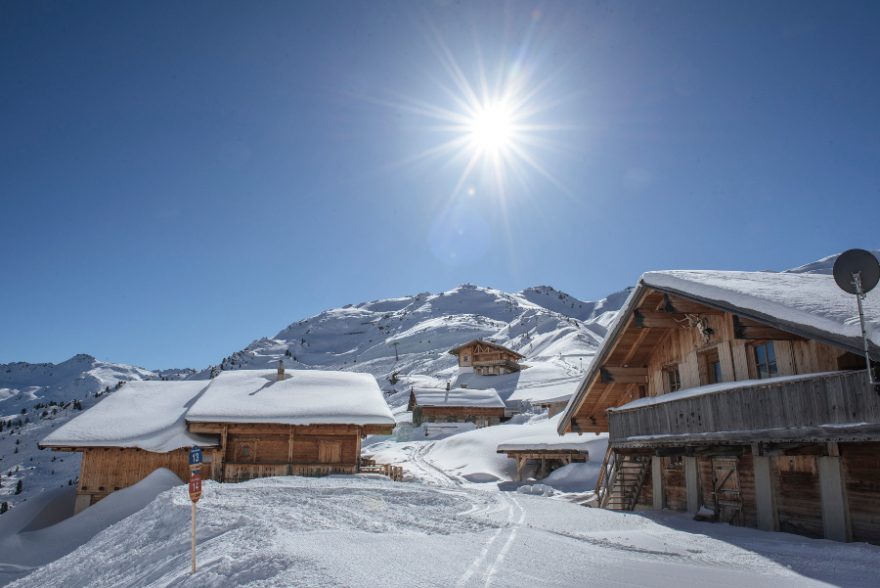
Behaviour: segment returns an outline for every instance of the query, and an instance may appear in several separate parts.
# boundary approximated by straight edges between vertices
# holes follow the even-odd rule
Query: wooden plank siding
[[[880,443],[865,443],[863,444],[841,444],[841,454],[844,462],[846,495],[848,501],[853,540],[880,543]]]
[[[865,372],[848,372],[814,377],[803,380],[770,384],[756,384],[610,413],[610,441],[614,447],[645,447],[667,445],[718,443],[739,444],[758,441],[815,441],[834,440],[843,441],[880,436],[880,396],[869,390]]]
[[[667,509],[678,511],[687,511],[687,494],[683,460],[679,457],[664,457],[661,462],[663,478],[664,498],[664,504]]]
[[[415,405],[413,412],[413,423],[416,427],[423,423],[466,422],[473,422],[482,421],[489,425],[498,424],[505,417],[505,407],[451,406],[423,406]]]
[[[77,494],[91,496],[90,504],[93,504],[111,492],[134,485],[159,468],[168,468],[184,481],[188,480],[190,476],[188,457],[189,450],[185,448],[166,453],[156,453],[134,448],[87,448],[82,450],[83,456],[80,469],[80,476],[77,488]],[[203,467],[203,476],[208,477],[212,476],[212,464],[205,463]],[[212,461],[216,451],[209,448],[204,450],[205,459]]]
[[[820,489],[816,456],[780,456],[772,458],[776,510],[779,530],[821,539],[824,533],[823,526]]]

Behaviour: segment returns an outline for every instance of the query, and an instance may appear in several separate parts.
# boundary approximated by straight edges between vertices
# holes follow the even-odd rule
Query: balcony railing
[[[860,440],[880,437],[880,396],[868,384],[865,371],[807,376],[801,379],[743,385],[659,402],[639,407],[609,410],[610,443],[617,447],[642,447],[760,442],[833,441]]]
[[[489,367],[500,366],[509,368],[515,370],[521,366],[515,361],[507,359],[497,359],[495,360],[474,360],[472,364],[475,367]]]

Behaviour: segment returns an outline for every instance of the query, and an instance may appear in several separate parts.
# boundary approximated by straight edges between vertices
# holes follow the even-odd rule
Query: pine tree
[[[16,484],[16,488],[14,494],[17,495],[21,494],[23,490],[23,482],[20,478]]]
[[[0,503],[0,515],[1,515],[8,511],[8,502],[4,501],[5,502]]]

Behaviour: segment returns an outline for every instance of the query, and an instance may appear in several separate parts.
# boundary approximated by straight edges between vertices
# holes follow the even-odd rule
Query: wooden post
[[[757,525],[759,529],[766,531],[775,531],[777,527],[776,516],[775,493],[773,486],[772,466],[771,457],[761,455],[756,443],[753,449],[753,459],[755,495],[755,502],[757,514]]]
[[[662,467],[662,458],[658,456],[652,456],[651,461],[652,497],[652,506],[654,510],[663,510],[664,500],[663,491],[663,482],[662,478],[663,474]]]
[[[196,503],[194,500],[192,503],[192,530],[191,547],[192,569],[192,573],[196,573]]]
[[[818,474],[820,486],[820,496],[823,519],[823,529],[825,538],[845,542],[851,540],[851,527],[849,519],[848,505],[841,460],[839,456],[830,455],[817,458]]]
[[[683,462],[686,486],[687,504],[687,511],[692,514],[696,514],[700,506],[699,489],[699,481],[697,463],[696,458],[691,456],[683,456]]]

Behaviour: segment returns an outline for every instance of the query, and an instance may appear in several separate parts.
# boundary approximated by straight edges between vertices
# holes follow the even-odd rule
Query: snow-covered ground
[[[590,462],[572,464],[554,478],[541,482],[549,486],[559,482],[559,491],[583,493],[593,489],[607,445],[607,434],[569,435],[560,438],[556,431],[560,415],[549,419],[544,415],[536,415],[523,422],[515,422],[457,433],[438,440],[420,440],[418,434],[412,436],[414,440],[398,441],[392,438],[365,445],[363,451],[378,462],[402,466],[406,479],[430,484],[449,485],[470,485],[487,490],[510,489],[515,488],[515,463],[505,455],[497,452],[498,446],[509,443],[527,443],[537,445],[555,444],[574,445],[589,452]],[[532,482],[529,478],[534,472],[532,468],[527,470],[523,485]]]
[[[517,493],[485,492],[469,488],[393,482],[363,477],[300,478],[287,477],[256,480],[240,484],[206,483],[198,509],[198,572],[189,575],[190,503],[183,485],[162,493],[144,509],[109,527],[77,550],[13,583],[14,587],[249,586],[258,587],[325,586],[526,586],[680,587],[685,586],[804,588],[816,586],[875,587],[880,548],[861,544],[846,544],[708,523],[696,523],[681,515],[616,513]]]

